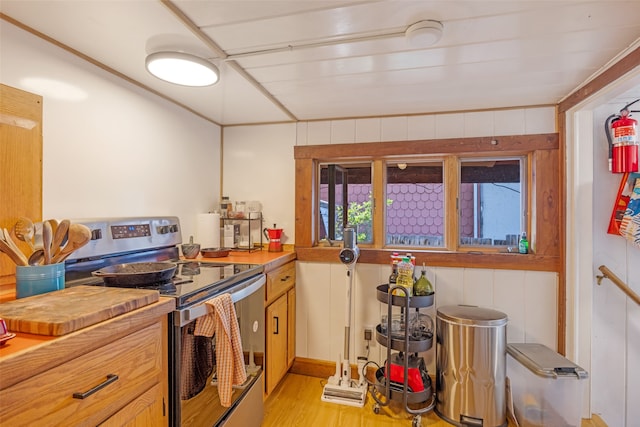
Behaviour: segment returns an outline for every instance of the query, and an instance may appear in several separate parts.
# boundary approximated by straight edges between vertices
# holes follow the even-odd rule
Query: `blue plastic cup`
[[[63,289],[65,286],[65,263],[59,263],[57,264],[35,266],[16,266],[16,298],[22,298]]]

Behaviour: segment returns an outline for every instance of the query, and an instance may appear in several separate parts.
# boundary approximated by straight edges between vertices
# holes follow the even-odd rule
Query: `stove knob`
[[[93,229],[95,230],[91,230],[91,240],[97,240],[102,239],[102,230],[100,229]]]
[[[169,233],[169,226],[168,226],[164,225],[166,226],[161,226],[157,227],[158,234],[165,234]]]
[[[170,228],[170,232],[173,233],[179,232],[178,231],[178,226],[177,224],[173,224],[168,228]]]

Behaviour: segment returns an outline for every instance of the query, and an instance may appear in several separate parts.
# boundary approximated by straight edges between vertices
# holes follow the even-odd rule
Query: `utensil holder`
[[[33,266],[16,266],[16,298],[23,298],[58,290],[64,289],[65,285],[65,263],[58,263],[56,264]]]

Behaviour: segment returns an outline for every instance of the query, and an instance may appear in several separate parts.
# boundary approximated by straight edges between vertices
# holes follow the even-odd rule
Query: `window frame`
[[[461,267],[472,265],[479,267],[546,271],[560,271],[560,225],[558,220],[560,215],[559,137],[557,133],[550,134],[516,135],[493,137],[463,138],[348,144],[335,144],[293,147],[296,166],[296,251],[299,260],[332,262],[336,259],[340,244],[327,247],[315,246],[317,216],[317,172],[319,163],[361,161],[373,161],[374,235],[372,245],[361,246],[360,262],[386,264],[390,253],[398,248],[384,248],[384,213],[378,212],[386,206],[378,201],[385,200],[384,188],[386,161],[409,160],[413,158],[442,156],[445,163],[444,183],[459,182],[459,167],[452,167],[448,162],[457,162],[458,158],[527,156],[526,172],[527,206],[527,230],[533,252],[527,255],[490,251],[486,248],[470,247],[461,251],[456,241],[458,234],[445,236],[447,249],[410,249],[419,262],[425,262],[430,265]],[[445,208],[449,213],[451,204],[455,205],[456,192],[447,191]],[[458,226],[456,213],[454,217],[456,231]]]

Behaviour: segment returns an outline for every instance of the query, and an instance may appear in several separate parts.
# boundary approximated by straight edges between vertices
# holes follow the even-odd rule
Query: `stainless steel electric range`
[[[262,366],[255,366],[254,356],[264,355],[264,326],[265,274],[261,265],[208,262],[179,259],[179,246],[182,242],[180,223],[177,217],[130,217],[126,218],[100,218],[74,220],[70,222],[84,224],[91,230],[92,238],[89,243],[72,254],[65,262],[65,286],[88,285],[106,286],[101,278],[92,276],[92,272],[111,265],[141,262],[168,262],[177,264],[175,276],[166,282],[144,284],[144,288],[157,289],[162,296],[176,298],[176,310],[169,315],[169,418],[171,426],[261,426],[263,410],[262,396],[263,382]],[[231,407],[222,407],[219,402],[215,380],[215,338],[206,340],[192,335],[196,319],[208,313],[204,302],[223,293],[231,294],[238,319],[249,376],[248,382],[234,389]]]

